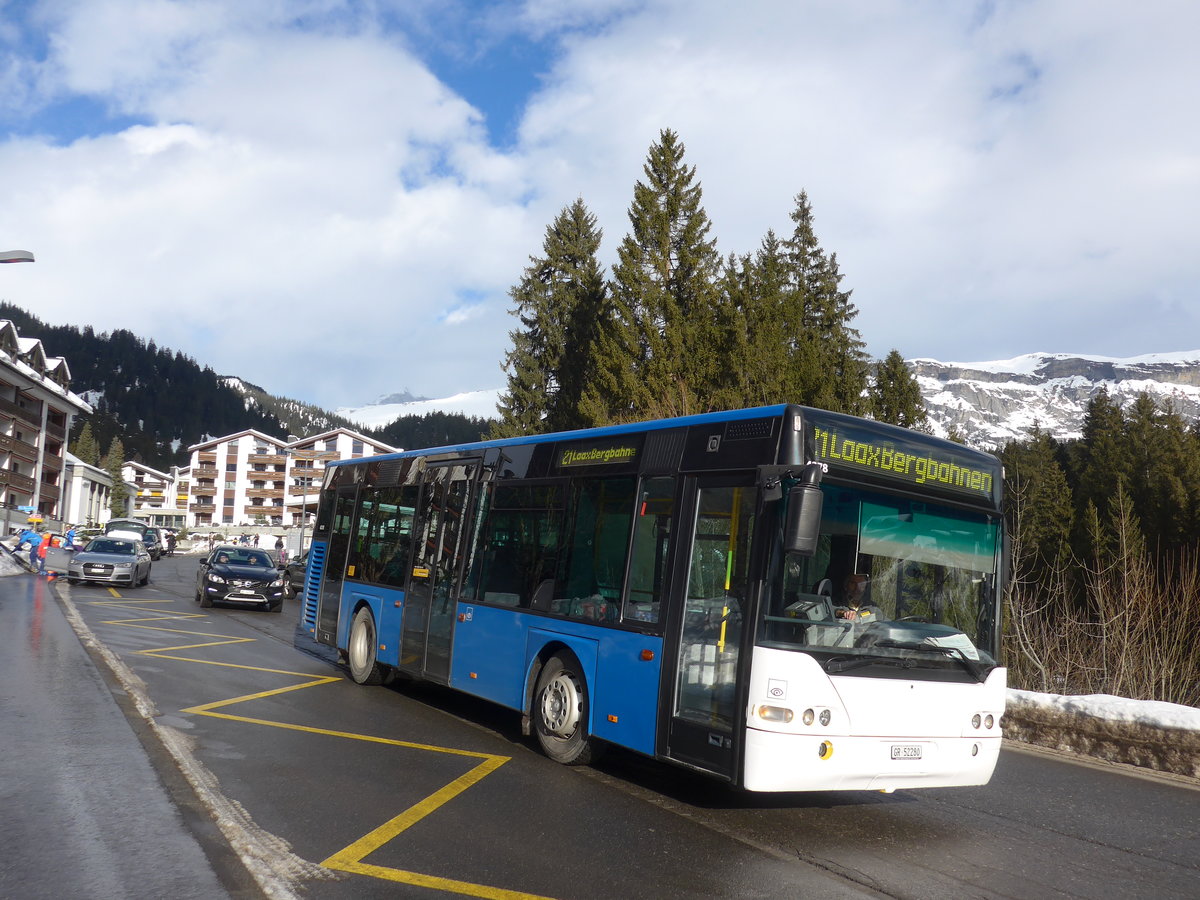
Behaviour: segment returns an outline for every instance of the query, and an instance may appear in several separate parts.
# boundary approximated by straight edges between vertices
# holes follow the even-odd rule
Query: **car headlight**
[[[135,563],[126,562],[122,562],[114,564],[114,569],[123,570],[131,569]]]
[[[284,584],[284,578],[277,578],[271,582],[269,586],[275,588],[282,587]]]
[[[224,584],[228,582],[224,577],[211,573],[206,576],[208,581],[218,584]]]

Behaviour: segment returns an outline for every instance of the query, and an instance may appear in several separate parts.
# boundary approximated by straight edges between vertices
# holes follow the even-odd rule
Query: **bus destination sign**
[[[559,450],[557,462],[560,469],[576,468],[585,466],[612,465],[632,462],[636,459],[639,447],[630,442],[602,442],[583,444],[576,444]]]
[[[870,473],[888,480],[980,498],[995,499],[1000,463],[989,464],[989,457],[966,449],[960,453],[940,447],[934,448],[915,439],[872,433],[864,429],[848,429],[840,423],[813,422],[811,433],[816,459],[834,469],[849,470],[861,474]]]

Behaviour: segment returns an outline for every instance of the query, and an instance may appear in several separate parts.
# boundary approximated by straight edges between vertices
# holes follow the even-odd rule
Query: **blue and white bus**
[[[990,779],[1000,749],[1006,675],[998,660],[1004,551],[1000,464],[992,455],[900,428],[794,405],[780,405],[570,432],[491,441],[334,462],[325,471],[303,594],[302,623],[317,639],[343,652],[355,682],[374,685],[398,675],[437,682],[513,709],[549,757],[567,764],[585,763],[610,744],[719,777],[751,791],[869,790],[984,784]]]

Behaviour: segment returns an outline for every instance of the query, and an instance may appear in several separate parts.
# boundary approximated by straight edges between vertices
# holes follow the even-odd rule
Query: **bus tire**
[[[586,680],[576,659],[571,654],[559,653],[549,659],[540,671],[532,703],[532,716],[535,734],[544,753],[553,760],[565,765],[586,765],[598,756],[595,740],[587,733],[589,702]]]
[[[376,629],[372,613],[369,607],[363,606],[356,614],[352,623],[347,650],[348,665],[352,679],[357,683],[363,685],[376,685],[384,683],[385,667],[377,662],[377,640]]]

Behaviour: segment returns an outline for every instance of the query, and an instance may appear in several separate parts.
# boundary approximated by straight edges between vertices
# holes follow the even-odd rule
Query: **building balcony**
[[[66,439],[66,429],[64,425],[57,423],[52,420],[47,420],[45,430],[48,435],[61,441]]]
[[[43,471],[58,472],[62,472],[64,465],[64,460],[60,457],[50,453],[46,453],[43,457],[42,464]]]
[[[280,465],[285,463],[286,457],[282,454],[262,454],[252,453],[248,455],[248,462],[251,464],[257,464]]]
[[[244,507],[243,514],[252,521],[256,518],[260,516],[267,519],[278,518],[282,517],[285,511],[284,506],[273,506],[269,505],[257,506],[252,505]]]
[[[34,490],[36,483],[33,478],[22,474],[10,471],[6,469],[0,469],[0,485],[6,485],[11,488],[32,494]]]
[[[196,485],[191,488],[190,493],[194,496],[215,496],[217,492],[217,489],[215,485]]]
[[[217,505],[210,503],[205,503],[193,502],[187,507],[190,512],[205,512],[212,516],[218,509]]]
[[[246,490],[246,496],[251,499],[256,498],[268,499],[281,498],[283,495],[283,488],[250,488]]]
[[[14,401],[4,398],[0,398],[0,412],[20,419],[35,426],[40,430],[41,426],[41,413],[40,409],[35,410],[23,408]]]
[[[30,462],[36,462],[38,449],[35,445],[8,435],[0,435],[0,452],[8,452],[20,458]]]
[[[305,495],[312,496],[318,494],[321,488],[319,482],[305,487],[291,484],[288,488],[288,496],[301,497]]]
[[[57,485],[42,483],[40,487],[40,499],[46,501],[58,501],[61,497],[61,488]]]
[[[313,449],[297,449],[290,451],[291,457],[296,460],[336,460],[340,458],[338,451],[330,451],[328,450],[320,451]]]
[[[216,478],[218,474],[218,470],[216,466],[211,464],[201,464],[192,469],[192,476],[196,478]]]

